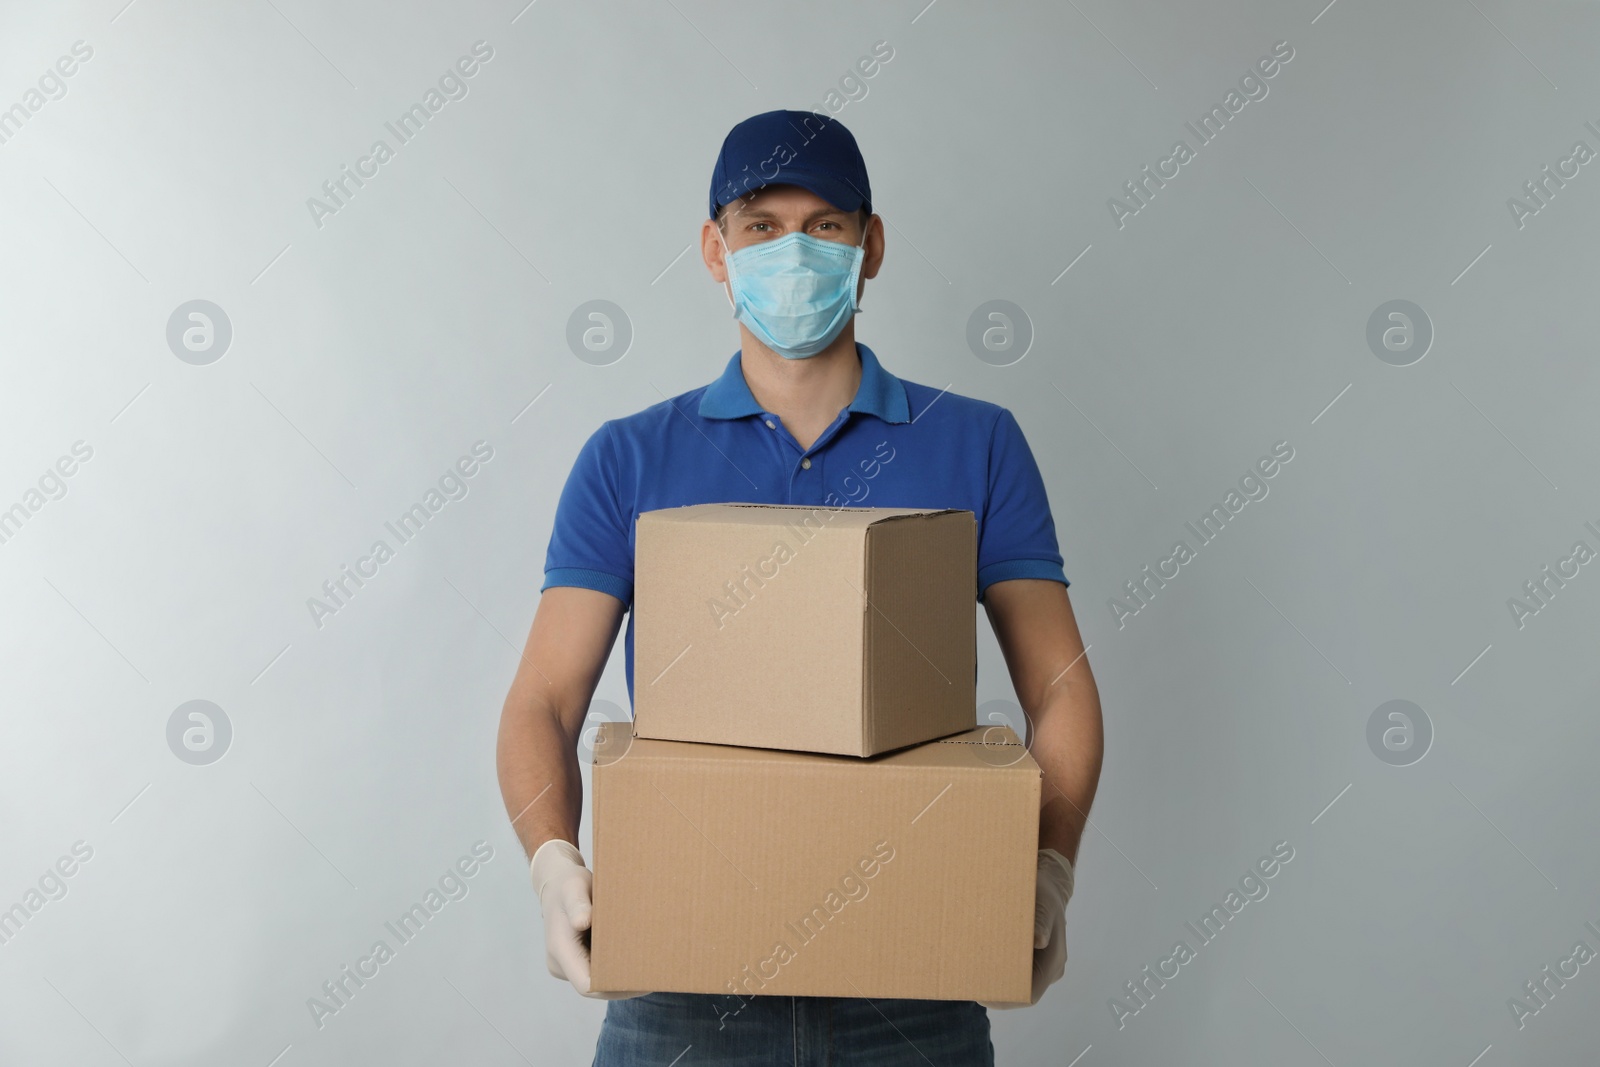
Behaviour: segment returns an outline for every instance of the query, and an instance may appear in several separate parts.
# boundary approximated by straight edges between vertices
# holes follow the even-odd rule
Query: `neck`
[[[778,415],[802,447],[808,447],[855,398],[861,379],[861,366],[855,350],[853,320],[826,349],[807,359],[787,359],[761,344],[741,322],[741,366],[747,386],[761,407]]]

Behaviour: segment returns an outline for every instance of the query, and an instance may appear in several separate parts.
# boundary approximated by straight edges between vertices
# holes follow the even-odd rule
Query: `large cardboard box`
[[[1005,726],[981,729],[869,759],[633,738],[622,722],[601,725],[593,758],[593,910],[590,975],[595,990],[976,1000],[1026,1002],[1030,997],[1041,773],[1025,747]]]
[[[972,511],[732,504],[706,504],[644,512],[637,518],[633,693],[636,735],[641,737],[865,756],[952,734],[976,726],[976,527]]]

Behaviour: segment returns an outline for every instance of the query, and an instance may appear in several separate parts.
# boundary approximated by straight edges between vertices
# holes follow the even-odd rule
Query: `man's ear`
[[[875,278],[883,261],[885,249],[885,233],[882,219],[874,213],[868,220],[864,248],[862,267],[860,274],[862,279]]]
[[[702,224],[702,258],[713,280],[721,284],[726,283],[727,275],[724,260],[725,254],[724,239],[721,235],[717,221],[709,219]]]

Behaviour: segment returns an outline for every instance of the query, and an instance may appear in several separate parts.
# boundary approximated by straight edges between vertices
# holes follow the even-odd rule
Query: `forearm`
[[[502,714],[497,749],[498,775],[504,804],[519,839],[529,857],[547,840],[555,837],[576,844],[582,805],[582,782],[575,747],[576,738],[568,734],[558,715],[538,701],[529,700],[518,702],[509,701]]]
[[[1103,754],[1103,726],[1098,694],[1086,660],[1080,660],[1048,690],[1037,710],[1031,713],[1035,724],[1032,753],[1043,772],[1040,823],[1040,847],[1059,851],[1076,866],[1078,850],[1098,784]]]
[[[497,767],[502,796],[513,827],[530,858],[545,841],[557,838],[576,844],[582,805],[582,786],[576,748],[578,734],[620,624],[625,605],[615,597],[584,588],[559,586],[543,591],[519,666],[503,706],[497,742]]]
[[[1030,751],[1043,772],[1040,824],[1040,848],[1057,851],[1074,863],[1098,782],[1104,748],[1099,695],[1064,584],[1040,579],[1011,579],[990,585],[984,602],[1011,675],[1013,686],[1028,718]]]

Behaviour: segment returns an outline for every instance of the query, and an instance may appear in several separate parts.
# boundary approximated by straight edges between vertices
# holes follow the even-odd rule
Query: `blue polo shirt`
[[[1067,582],[1043,479],[1020,427],[1010,411],[998,405],[897,378],[882,367],[869,347],[856,343],[862,374],[856,397],[808,449],[802,448],[776,415],[764,409],[750,392],[736,351],[717,380],[630,415],[602,423],[581,448],[559,499],[540,592],[553,586],[579,586],[607,593],[632,606],[636,518],[644,511],[704,503],[762,503],[823,506],[951,508],[971,510],[976,517],[978,601],[995,582],[1025,577]],[[628,690],[633,699],[633,616],[630,609],[625,639]]]

